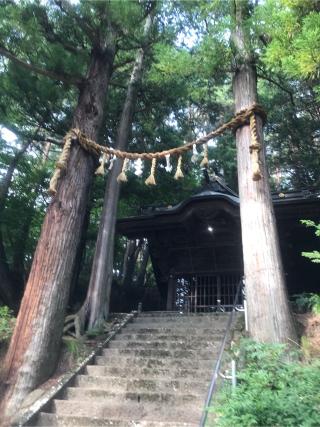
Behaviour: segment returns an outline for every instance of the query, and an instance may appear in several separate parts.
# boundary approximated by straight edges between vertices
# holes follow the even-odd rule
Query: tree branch
[[[43,35],[49,42],[54,43],[58,43],[68,51],[72,53],[80,53],[86,50],[84,48],[79,48],[69,43],[60,35],[55,32],[53,26],[50,22],[46,11],[44,7],[40,7],[36,16],[39,23],[43,30]]]
[[[76,78],[68,75],[64,73],[63,74],[59,74],[49,70],[44,69],[33,64],[30,64],[21,59],[17,58],[14,53],[10,52],[9,50],[4,47],[0,45],[0,55],[4,56],[18,65],[28,70],[47,77],[51,79],[60,81],[64,83],[78,86],[84,81],[80,78]]]
[[[115,64],[114,63],[113,69],[115,70],[129,64],[132,64],[134,62],[134,58],[129,58],[131,59],[127,59]]]
[[[264,74],[261,74],[257,72],[257,77],[258,77],[269,82],[273,84],[285,92],[289,95],[290,99],[292,105],[295,106],[295,102],[294,99],[293,94],[290,90],[285,87],[280,83],[272,78]],[[257,69],[260,69],[263,73],[263,70],[259,67],[257,65]]]
[[[64,14],[70,17],[75,21],[74,23],[79,26],[81,23],[81,27],[86,34],[92,42],[94,45],[98,42],[96,30],[88,24],[88,22],[82,17],[73,11],[72,6],[66,1],[64,0],[54,0],[54,2]]]

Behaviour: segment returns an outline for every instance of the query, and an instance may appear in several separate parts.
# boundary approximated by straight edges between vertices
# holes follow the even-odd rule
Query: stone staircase
[[[64,389],[57,399],[52,400],[45,412],[41,412],[33,426],[72,426],[163,427],[198,426],[206,396],[213,368],[225,330],[229,314],[220,313],[216,314],[182,315],[178,313],[164,312],[150,312],[141,314],[121,330],[95,360],[95,364],[87,365],[83,374],[76,376],[71,386]]]

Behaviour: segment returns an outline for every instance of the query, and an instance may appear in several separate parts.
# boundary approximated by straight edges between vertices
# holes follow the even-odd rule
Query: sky
[[[0,134],[3,139],[9,143],[12,143],[17,141],[17,136],[12,132],[6,128],[2,126],[0,126]]]

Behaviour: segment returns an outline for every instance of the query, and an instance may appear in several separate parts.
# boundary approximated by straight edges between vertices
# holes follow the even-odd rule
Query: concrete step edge
[[[113,362],[117,363],[122,362],[126,362],[129,364],[133,365],[134,363],[143,365],[144,363],[155,364],[160,361],[167,362],[164,364],[172,364],[177,363],[188,364],[191,366],[201,366],[202,363],[210,364],[211,361],[213,365],[218,353],[212,353],[210,359],[206,359],[198,358],[195,360],[191,360],[187,358],[175,357],[167,357],[164,359],[161,357],[155,358],[157,357],[151,357],[139,356],[129,357],[126,355],[117,355],[117,357],[109,355],[109,356],[106,355],[96,356],[96,360],[101,361],[105,361],[107,367]],[[104,366],[103,364],[98,366]],[[94,363],[98,364],[97,362]]]
[[[145,421],[122,419],[115,419],[93,418],[81,416],[57,416],[56,414],[41,412],[39,415],[39,421],[44,420],[46,424],[37,424],[37,426],[47,427],[52,426],[62,426],[64,427],[71,426],[75,427],[79,426],[84,427],[98,427],[102,426],[125,427],[198,427],[198,423],[191,423],[175,421],[170,422],[170,421],[165,422],[148,420],[149,421]],[[53,423],[55,424],[47,424],[49,422]]]
[[[76,380],[84,380],[91,381],[100,380],[104,380],[108,379],[108,381],[120,381],[125,383],[146,382],[155,382],[158,384],[163,384],[175,382],[180,384],[191,384],[195,386],[199,385],[200,386],[209,382],[209,379],[205,381],[185,381],[184,378],[178,379],[163,379],[148,377],[135,377],[125,378],[117,376],[109,376],[91,375],[87,375],[77,375]]]
[[[75,387],[68,387],[65,391],[63,396],[60,400],[74,400],[74,398],[69,396],[80,394],[79,395],[88,393],[90,395],[94,395],[94,399],[99,399],[99,394],[103,398],[105,403],[108,400],[113,401],[115,398],[117,402],[129,400],[132,401],[136,401],[139,403],[145,401],[150,401],[152,402],[157,400],[163,401],[167,403],[172,399],[173,403],[176,403],[173,401],[186,401],[191,400],[194,402],[199,401],[199,404],[203,403],[203,393],[199,394],[195,393],[196,392],[191,393],[178,391],[173,392],[155,392],[151,391],[145,392],[133,392],[129,391],[119,392],[111,391],[97,388]],[[86,401],[89,399],[83,399]]]
[[[131,368],[125,367],[127,368],[117,368],[115,372],[123,372],[126,377],[129,373],[133,372],[139,375],[150,372],[151,376],[161,375],[163,376],[171,374],[176,374],[185,377],[189,375],[195,376],[195,369],[177,368],[161,368],[157,369],[153,367],[137,368]],[[116,368],[106,365],[98,365],[87,365],[86,368],[87,375],[90,370],[94,371],[95,370],[103,372],[114,371]],[[210,372],[210,369],[197,369],[197,374],[200,378]],[[100,376],[108,376],[109,374],[100,373]]]

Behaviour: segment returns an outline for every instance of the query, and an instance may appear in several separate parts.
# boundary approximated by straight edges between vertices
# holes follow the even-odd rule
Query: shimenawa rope
[[[149,153],[145,152],[141,153],[123,151],[100,145],[86,136],[80,129],[71,129],[64,138],[64,145],[63,150],[56,164],[56,169],[50,182],[49,192],[54,195],[57,190],[57,184],[62,174],[62,170],[66,169],[70,153],[71,145],[73,140],[77,140],[83,149],[93,154],[98,155],[102,154],[111,155],[124,160],[122,171],[117,180],[125,183],[127,181],[126,172],[129,160],[152,160],[175,155],[179,156],[175,179],[183,177],[181,166],[182,162],[182,154],[190,150],[195,150],[194,147],[205,144],[210,140],[224,133],[228,130],[235,130],[246,124],[250,124],[252,143],[250,146],[250,151],[252,155],[253,169],[253,179],[257,180],[261,179],[261,175],[259,163],[259,153],[261,146],[258,140],[256,125],[256,114],[260,116],[265,123],[266,119],[266,114],[261,106],[254,103],[251,107],[239,111],[231,120],[198,139],[175,148],[158,152]],[[155,181],[154,177],[156,162],[152,161],[151,175],[146,180],[147,185],[154,185]],[[99,174],[104,170],[105,157],[104,155],[102,161],[96,172]],[[203,165],[206,166],[208,161],[206,145],[204,151]]]

